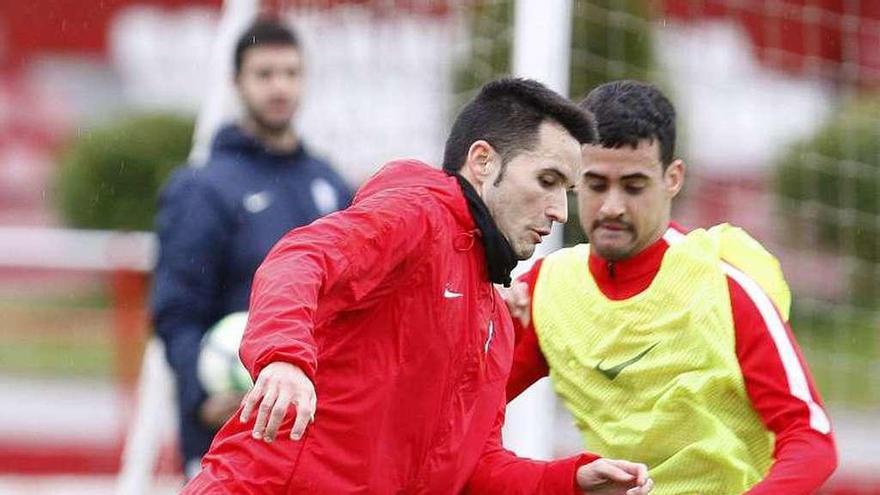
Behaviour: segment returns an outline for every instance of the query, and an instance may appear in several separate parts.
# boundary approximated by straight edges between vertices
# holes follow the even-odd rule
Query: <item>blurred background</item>
[[[529,26],[514,0],[263,0],[32,0],[25,2],[2,0],[0,4],[0,391],[0,494],[123,493],[118,476],[127,466],[141,493],[175,493],[180,483],[167,378],[161,369],[147,368],[162,397],[145,390],[139,376],[150,331],[145,305],[154,253],[151,231],[157,191],[171,169],[187,160],[197,127],[196,152],[218,124],[237,115],[229,89],[230,30],[246,23],[257,10],[274,10],[300,30],[306,58],[306,93],[296,126],[315,152],[328,158],[355,187],[392,157],[414,157],[438,164],[446,132],[456,109],[486,81],[514,71],[518,53],[563,30],[566,46],[548,63],[564,76],[552,85],[576,99],[607,79],[640,78],[659,84],[671,97],[679,110],[680,155],[689,163],[688,184],[673,217],[690,228],[727,221],[744,227],[778,255],[795,295],[792,322],[837,430],[841,466],[823,494],[880,494],[880,0],[549,0],[544,4],[565,14],[555,25]],[[540,437],[551,456],[579,449],[579,437],[559,407],[552,406],[553,428]],[[576,218],[565,229],[565,244],[581,240]]]

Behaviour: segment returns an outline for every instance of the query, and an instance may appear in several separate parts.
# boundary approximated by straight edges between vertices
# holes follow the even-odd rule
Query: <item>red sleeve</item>
[[[517,457],[515,453],[503,448],[501,441],[501,431],[504,420],[504,403],[499,409],[495,424],[481,456],[464,492],[465,494],[546,495],[572,494],[579,495],[583,493],[576,485],[576,473],[578,468],[599,458],[596,454],[586,453],[552,461],[539,461]]]
[[[727,272],[736,336],[736,351],[750,400],[767,428],[775,434],[774,462],[765,478],[747,493],[751,495],[792,494],[813,494],[827,479],[837,466],[836,448],[829,420],[806,363],[787,322],[782,319],[771,301],[755,282],[736,269]]]
[[[539,274],[541,265],[543,260],[537,260],[530,270],[516,280],[527,284],[528,288],[530,309],[528,323],[524,324],[519,318],[513,318],[516,338],[512,366],[507,385],[507,402],[511,401],[535,382],[548,374],[549,370],[546,360],[540,348],[534,325],[534,321],[531,317],[531,309],[535,284]]]
[[[365,307],[391,289],[392,284],[381,284],[382,280],[399,266],[411,253],[421,253],[420,244],[428,240],[433,203],[416,194],[397,190],[374,195],[345,210],[327,216],[307,226],[290,231],[272,249],[255,274],[251,296],[248,325],[240,348],[241,359],[254,378],[270,362],[282,361],[298,365],[313,381],[317,366],[317,348],[313,334],[319,298],[323,311],[350,310]]]

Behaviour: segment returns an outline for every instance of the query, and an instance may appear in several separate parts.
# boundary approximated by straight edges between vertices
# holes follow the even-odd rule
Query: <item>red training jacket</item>
[[[833,433],[820,431],[811,425],[811,416],[823,411],[812,411],[811,407],[823,407],[808,368],[788,324],[777,314],[765,315],[760,312],[749,289],[728,275],[728,282],[736,340],[736,352],[752,407],[757,411],[767,429],[775,434],[774,462],[765,478],[749,490],[748,495],[805,495],[814,493],[837,467],[837,457]],[[632,297],[646,289],[659,271],[663,256],[670,245],[664,237],[631,258],[613,263],[613,269],[608,262],[592,253],[586,262],[599,288],[608,299],[620,300]],[[535,381],[548,374],[548,365],[541,351],[532,320],[526,327],[516,320],[517,338],[514,362],[508,386],[508,398],[512,400]],[[777,318],[785,328],[786,335],[795,351],[797,360],[790,360],[779,351],[768,329],[766,318]],[[813,403],[809,404],[791,393],[787,376],[796,367],[805,375]],[[540,260],[520,280],[528,284],[531,295],[541,267]],[[669,228],[682,233],[683,228],[673,223]]]
[[[184,493],[434,494],[481,493],[530,494],[575,493],[575,469],[596,458],[587,454],[549,463],[520,459],[502,448],[500,431],[505,409],[505,386],[512,360],[514,334],[507,308],[489,280],[482,245],[457,179],[416,161],[399,161],[386,166],[360,189],[351,207],[288,233],[278,242],[256,273],[251,299],[250,317],[239,355],[254,377],[270,362],[281,361],[297,364],[314,382],[317,396],[316,418],[300,442],[288,439],[294,413],[291,409],[274,442],[267,443],[250,438],[253,421],[242,425],[236,415],[219,431],[203,463],[203,472],[188,485]]]

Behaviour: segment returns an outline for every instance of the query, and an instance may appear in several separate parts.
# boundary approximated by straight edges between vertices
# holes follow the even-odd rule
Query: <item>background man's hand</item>
[[[647,468],[644,464],[634,463],[627,461],[607,459],[600,459],[579,467],[576,474],[577,485],[586,495],[645,495],[651,492],[654,483],[648,476]]]
[[[253,438],[270,442],[274,440],[279,427],[283,421],[291,404],[296,407],[296,418],[290,433],[291,440],[300,440],[308,424],[313,422],[316,409],[316,396],[313,384],[300,368],[292,364],[284,362],[273,362],[262,369],[252,389],[247,393],[242,401],[242,411],[239,421],[246,423],[256,408],[257,414],[252,434]]]
[[[513,318],[517,318],[525,328],[529,325],[531,316],[530,313],[530,301],[528,289],[528,285],[523,282],[514,280],[509,288],[498,286],[499,290],[508,307],[510,313]]]
[[[243,399],[243,394],[235,392],[210,395],[206,398],[199,409],[199,418],[203,424],[213,429],[217,429],[231,417],[237,410]]]

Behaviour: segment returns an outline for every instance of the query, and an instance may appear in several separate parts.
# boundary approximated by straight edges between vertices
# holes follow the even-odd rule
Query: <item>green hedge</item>
[[[880,278],[877,273],[877,265],[880,261],[880,177],[880,97],[859,99],[845,106],[812,136],[795,144],[779,159],[776,169],[775,185],[780,208],[791,238],[801,243],[816,240],[821,248],[837,255],[852,257],[860,265],[850,279],[850,301],[860,306],[880,308]]]
[[[62,154],[61,161],[62,166],[57,183],[59,205],[64,221],[70,226],[78,228],[124,230],[152,230],[157,193],[172,169],[185,161],[190,149],[194,124],[192,119],[169,114],[142,114],[123,118],[103,126],[88,130],[77,136]]]

